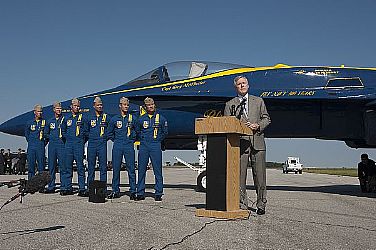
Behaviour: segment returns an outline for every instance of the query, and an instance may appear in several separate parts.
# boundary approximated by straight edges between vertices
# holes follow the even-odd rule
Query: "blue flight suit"
[[[67,191],[72,191],[73,160],[75,161],[77,166],[78,181],[79,187],[79,191],[86,191],[85,182],[85,169],[83,164],[84,154],[84,147],[86,140],[87,127],[86,126],[86,117],[80,113],[75,115],[71,114],[65,118],[64,126],[63,130],[65,132],[64,136],[66,140],[65,145],[65,155],[64,168],[62,172],[63,177],[61,186],[60,190]]]
[[[153,170],[155,177],[155,195],[162,196],[163,194],[163,187],[162,164],[162,156],[161,143],[164,139],[168,133],[168,129],[167,120],[161,115],[157,111],[153,115],[145,114],[141,115],[137,122],[136,129],[140,143],[138,158],[138,172],[137,195],[140,196],[144,196],[145,192],[145,180],[147,167],[150,157],[153,168]]]
[[[103,113],[97,116],[95,113],[88,116],[87,123],[88,133],[88,176],[87,180],[88,186],[95,178],[95,174],[96,158],[98,155],[100,174],[100,181],[107,181],[107,142],[108,138],[107,131],[108,125],[110,118],[107,114]]]
[[[45,148],[46,142],[44,132],[44,128],[46,124],[46,120],[43,119],[39,120],[34,120],[26,122],[25,132],[25,136],[28,143],[27,153],[28,169],[28,179],[30,180],[35,174],[35,168],[37,162],[39,174],[45,170]]]
[[[66,132],[62,130],[66,127],[62,125],[64,121],[64,115],[57,118],[55,116],[46,121],[48,122],[45,127],[45,136],[48,141],[48,167],[51,179],[48,185],[48,190],[54,190],[56,186],[56,174],[55,172],[57,164],[59,165],[60,175],[60,183],[62,183],[62,178],[61,173],[62,167],[63,169],[65,155],[64,154],[65,147],[64,142],[65,140],[63,136]]]
[[[127,116],[117,115],[111,118],[108,129],[108,137],[114,142],[113,146],[112,155],[112,165],[113,169],[112,188],[112,193],[119,193],[120,191],[119,187],[120,183],[120,172],[122,160],[124,155],[128,174],[130,189],[130,194],[136,194],[136,182],[135,165],[135,161],[134,142],[136,138],[135,125],[135,121],[138,118],[131,114],[125,115]]]

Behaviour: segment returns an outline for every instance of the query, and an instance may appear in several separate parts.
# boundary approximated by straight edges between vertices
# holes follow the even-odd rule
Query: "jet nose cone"
[[[16,124],[13,120],[12,122],[13,119],[12,119],[0,124],[0,132],[1,132],[13,135],[23,135],[23,132],[21,127],[20,124]]]
[[[7,133],[9,133],[9,127],[7,123],[9,122],[5,122],[1,124],[0,125],[0,132]]]
[[[31,119],[33,117],[31,112],[29,112],[15,117],[1,124],[0,125],[0,132],[1,132],[13,135],[24,136],[24,133],[26,122]]]

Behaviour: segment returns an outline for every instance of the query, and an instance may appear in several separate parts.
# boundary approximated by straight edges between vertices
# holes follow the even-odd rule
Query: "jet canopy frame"
[[[198,77],[215,73],[226,70],[245,67],[250,67],[244,65],[225,63],[214,62],[198,61],[180,61],[178,62],[168,63],[150,71],[147,73],[123,85],[152,85],[158,83],[174,81]]]

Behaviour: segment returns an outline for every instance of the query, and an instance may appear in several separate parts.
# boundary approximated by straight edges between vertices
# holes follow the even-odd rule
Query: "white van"
[[[283,167],[283,173],[294,172],[295,172],[296,175],[297,173],[302,174],[303,164],[301,164],[299,158],[297,157],[288,157],[287,161],[285,161],[285,162],[282,167]]]

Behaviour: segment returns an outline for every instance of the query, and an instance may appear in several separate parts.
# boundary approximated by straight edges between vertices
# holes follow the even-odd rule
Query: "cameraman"
[[[369,159],[367,154],[362,154],[361,157],[361,162],[359,162],[358,167],[358,176],[360,184],[361,190],[363,192],[370,192],[375,191],[376,185],[376,166],[374,161],[370,159]]]

